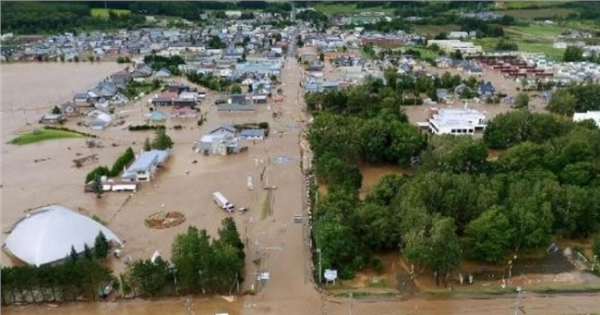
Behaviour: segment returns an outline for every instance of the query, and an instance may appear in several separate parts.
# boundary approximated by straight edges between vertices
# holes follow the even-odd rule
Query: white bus
[[[217,204],[218,206],[224,210],[228,210],[226,211],[231,212],[235,209],[235,206],[228,201],[220,192],[214,192],[213,195],[213,199]]]

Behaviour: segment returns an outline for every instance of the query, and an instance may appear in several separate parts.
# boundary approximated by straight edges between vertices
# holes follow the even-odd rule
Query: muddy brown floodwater
[[[91,194],[84,194],[82,185],[85,174],[98,165],[110,165],[129,145],[138,153],[145,138],[154,136],[151,132],[130,132],[119,126],[96,132],[105,148],[87,149],[84,139],[63,139],[22,146],[2,144],[2,231],[6,229],[28,209],[54,203],[61,204],[101,218],[126,244],[122,253],[136,259],[148,259],[156,249],[169,259],[173,239],[192,225],[215,235],[220,223],[228,214],[217,208],[211,200],[211,192],[220,191],[236,205],[251,208],[246,214],[234,213],[233,217],[246,245],[245,281],[241,290],[257,289],[255,296],[239,296],[235,302],[227,302],[220,297],[194,298],[192,309],[195,315],[221,313],[252,315],[277,314],[295,315],[318,314],[348,314],[349,300],[341,298],[330,298],[319,293],[313,285],[308,236],[308,219],[301,224],[294,222],[294,215],[305,214],[304,176],[299,165],[302,155],[299,142],[307,118],[303,112],[299,86],[302,76],[299,65],[294,59],[286,61],[281,79],[285,98],[284,103],[260,105],[256,113],[218,113],[212,103],[221,96],[211,92],[200,107],[209,120],[199,127],[195,119],[183,120],[172,119],[167,123],[168,133],[175,143],[170,160],[152,183],[143,184],[140,190],[134,194],[110,193],[99,199]],[[38,127],[34,124],[22,129],[22,121],[7,116],[11,111],[5,104],[14,104],[35,111],[31,118],[48,110],[51,103],[68,100],[71,92],[93,86],[97,81],[120,68],[115,64],[86,65],[32,64],[3,66],[2,121],[3,134]],[[514,305],[514,296],[445,298],[416,296],[407,300],[392,298],[377,301],[365,299],[353,301],[354,314],[508,314]],[[6,314],[83,314],[92,315],[109,313],[135,315],[189,314],[184,302],[178,298],[170,299],[68,304],[57,307],[44,305],[30,306],[12,306],[1,310]],[[223,157],[204,157],[192,150],[193,144],[201,135],[220,125],[269,121],[271,134],[266,140],[246,143],[248,151],[239,155]],[[526,294],[522,302],[530,314],[600,313],[600,294],[561,295],[549,297]],[[158,211],[180,211],[186,216],[186,223],[167,229],[149,229],[144,224],[144,218]],[[140,122],[148,111],[147,97],[118,111],[119,116],[128,123]],[[365,168],[365,186],[370,188],[382,174],[402,171],[398,168],[385,166]],[[75,157],[92,153],[99,154],[99,163],[75,168],[72,161]],[[272,211],[265,216],[260,212],[268,193],[262,187],[276,186],[272,193]],[[127,269],[123,261],[111,258],[110,264],[117,275]],[[262,282],[255,280],[258,272],[268,272],[270,280]],[[18,263],[2,252],[2,265]],[[255,188],[249,191],[246,180],[248,175],[253,175]],[[27,94],[33,81],[40,93]],[[65,125],[81,130],[73,120]],[[174,125],[182,125],[182,130],[173,130]],[[264,172],[264,181],[258,180]]]
[[[122,70],[125,66],[112,62],[102,62],[96,63],[82,62],[80,63],[26,63],[4,64],[0,65],[2,117],[2,134],[4,140],[11,133],[16,131],[27,122],[35,122],[45,113],[54,106],[70,100],[74,92],[92,88],[101,80],[113,73]]]

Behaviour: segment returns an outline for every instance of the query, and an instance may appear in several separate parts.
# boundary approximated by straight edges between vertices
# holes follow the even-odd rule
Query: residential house
[[[61,111],[64,116],[70,117],[82,115],[79,107],[73,102],[68,102],[61,105]]]
[[[478,95],[483,96],[490,96],[494,95],[495,91],[495,89],[491,82],[487,82],[479,85],[477,91]]]
[[[65,121],[65,117],[61,114],[47,114],[43,116],[42,116],[40,120],[39,121],[40,124],[60,124]]]
[[[172,75],[170,71],[166,69],[163,68],[155,73],[154,76],[158,78],[164,78],[171,77]]]
[[[89,125],[91,129],[96,130],[102,130],[106,128],[112,123],[113,119],[111,115],[107,113],[97,109],[95,109],[88,113],[87,116],[90,120],[90,121]]]
[[[240,152],[240,148],[238,144],[238,140],[236,137],[218,133],[216,134],[208,134],[201,137],[197,142],[195,146],[195,151],[204,155],[227,155],[236,153]]]
[[[165,123],[168,118],[167,114],[159,110],[155,110],[148,115],[148,120],[150,124],[157,125],[161,125]]]
[[[165,150],[152,150],[141,153],[132,164],[126,169],[121,178],[123,181],[132,182],[148,182],[155,178],[155,175],[159,167],[163,166],[169,155],[169,151]]]
[[[264,129],[245,129],[240,132],[240,138],[246,140],[260,140],[264,139],[266,133]]]
[[[241,94],[232,94],[229,98],[226,103],[220,104],[218,106],[218,112],[236,112],[251,111],[255,111],[256,109],[253,103],[248,101],[245,95]]]

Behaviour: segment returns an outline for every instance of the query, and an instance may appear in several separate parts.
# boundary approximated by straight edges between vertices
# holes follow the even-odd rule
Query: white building
[[[472,42],[463,42],[459,40],[455,39],[448,40],[427,40],[427,46],[430,46],[434,44],[438,45],[440,48],[442,50],[449,53],[453,52],[457,50],[464,54],[474,54],[482,52],[482,47],[474,45]]]
[[[600,129],[600,111],[588,111],[585,113],[574,113],[573,117],[573,121],[578,122],[586,120],[593,120]]]
[[[432,109],[432,115],[428,122],[429,130],[434,134],[440,135],[444,134],[463,135],[473,135],[477,129],[484,129],[486,126],[486,117],[476,109],[448,108],[446,109]]]
[[[11,230],[4,245],[9,252],[27,264],[38,266],[63,260],[70,253],[72,248],[79,254],[83,252],[86,245],[90,248],[94,247],[96,237],[101,233],[111,242],[122,245],[122,243],[114,233],[94,220],[65,207],[57,205],[50,205],[30,211],[22,218],[17,221]]]

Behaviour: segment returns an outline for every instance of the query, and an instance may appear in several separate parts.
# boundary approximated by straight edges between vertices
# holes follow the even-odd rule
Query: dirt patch
[[[145,225],[150,228],[157,229],[161,229],[173,227],[182,224],[185,220],[185,216],[182,212],[172,211],[168,212],[160,211],[149,216],[145,221]]]

